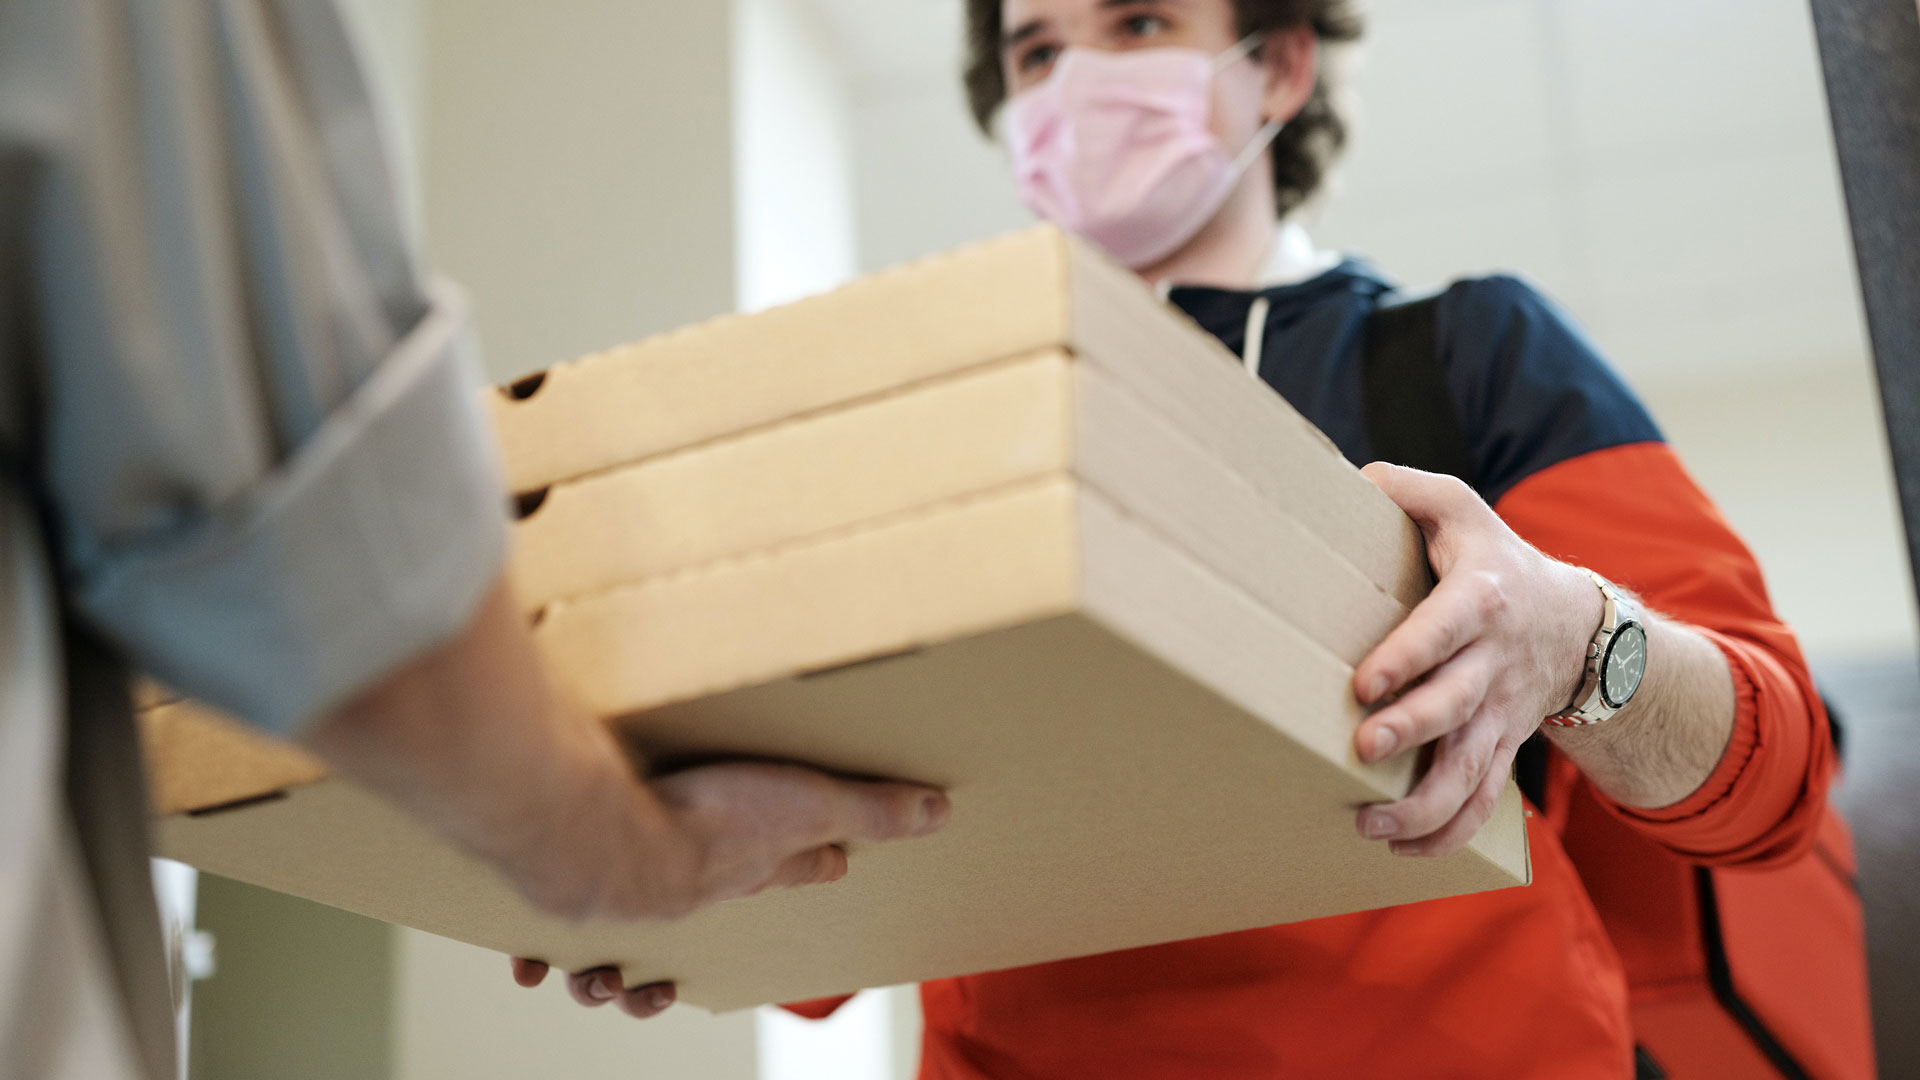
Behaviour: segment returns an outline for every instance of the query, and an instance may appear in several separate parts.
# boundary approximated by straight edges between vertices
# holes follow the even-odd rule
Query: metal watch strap
[[[1608,705],[1601,693],[1602,666],[1606,661],[1608,643],[1623,623],[1627,621],[1624,601],[1612,584],[1599,574],[1589,569],[1584,571],[1601,591],[1604,603],[1601,624],[1587,645],[1585,668],[1581,682],[1575,693],[1573,703],[1559,712],[1544,718],[1543,725],[1562,727],[1581,727],[1605,722],[1618,712],[1618,708]]]

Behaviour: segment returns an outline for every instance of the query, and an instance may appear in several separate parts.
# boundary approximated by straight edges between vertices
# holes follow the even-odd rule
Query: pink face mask
[[[1023,202],[1036,214],[1094,242],[1134,269],[1150,265],[1178,250],[1216,214],[1246,171],[1282,128],[1278,121],[1269,122],[1237,156],[1229,153],[1209,130],[1212,78],[1221,68],[1246,56],[1256,40],[1251,36],[1216,58],[1189,48],[1161,48],[1116,52],[1071,47],[1060,55],[1047,79],[1009,101],[1004,131]]]

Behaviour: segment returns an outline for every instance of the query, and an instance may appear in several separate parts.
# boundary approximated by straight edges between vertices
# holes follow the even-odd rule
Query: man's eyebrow
[[[1011,31],[1003,34],[1000,43],[1002,51],[1011,50],[1023,42],[1042,32],[1046,27],[1046,19],[1042,17],[1029,20]],[[1103,9],[1121,9],[1154,6],[1173,6],[1165,0],[1101,0],[1099,6]]]
[[[1001,51],[1007,51],[1042,32],[1046,26],[1046,20],[1042,18],[1035,18],[1002,35],[1000,45]]]

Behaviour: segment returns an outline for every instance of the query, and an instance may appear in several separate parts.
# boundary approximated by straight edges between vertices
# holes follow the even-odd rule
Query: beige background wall
[[[386,1080],[394,1076],[396,999],[394,977],[396,931],[384,924],[208,875],[200,875],[198,923],[214,935],[218,955],[214,977],[195,984],[188,1060],[193,1080]]]
[[[729,310],[734,302],[730,7],[727,3],[614,0],[433,0],[425,5],[421,143],[426,247],[432,263],[464,284],[474,299],[491,372],[511,375]]]

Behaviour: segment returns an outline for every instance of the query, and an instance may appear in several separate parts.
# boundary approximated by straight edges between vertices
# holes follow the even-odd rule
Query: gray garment
[[[0,1077],[117,1076],[171,1071],[143,1020],[137,1038],[76,1017],[165,1006],[166,987],[150,985],[159,958],[135,956],[155,934],[116,897],[150,894],[137,840],[143,820],[117,653],[183,691],[284,733],[463,626],[505,559],[502,488],[472,392],[478,381],[467,316],[455,290],[424,281],[407,244],[376,119],[344,25],[328,0],[0,0],[0,1040]],[[80,666],[73,642],[94,640],[105,659]],[[91,1037],[93,1058],[60,1040]]]

